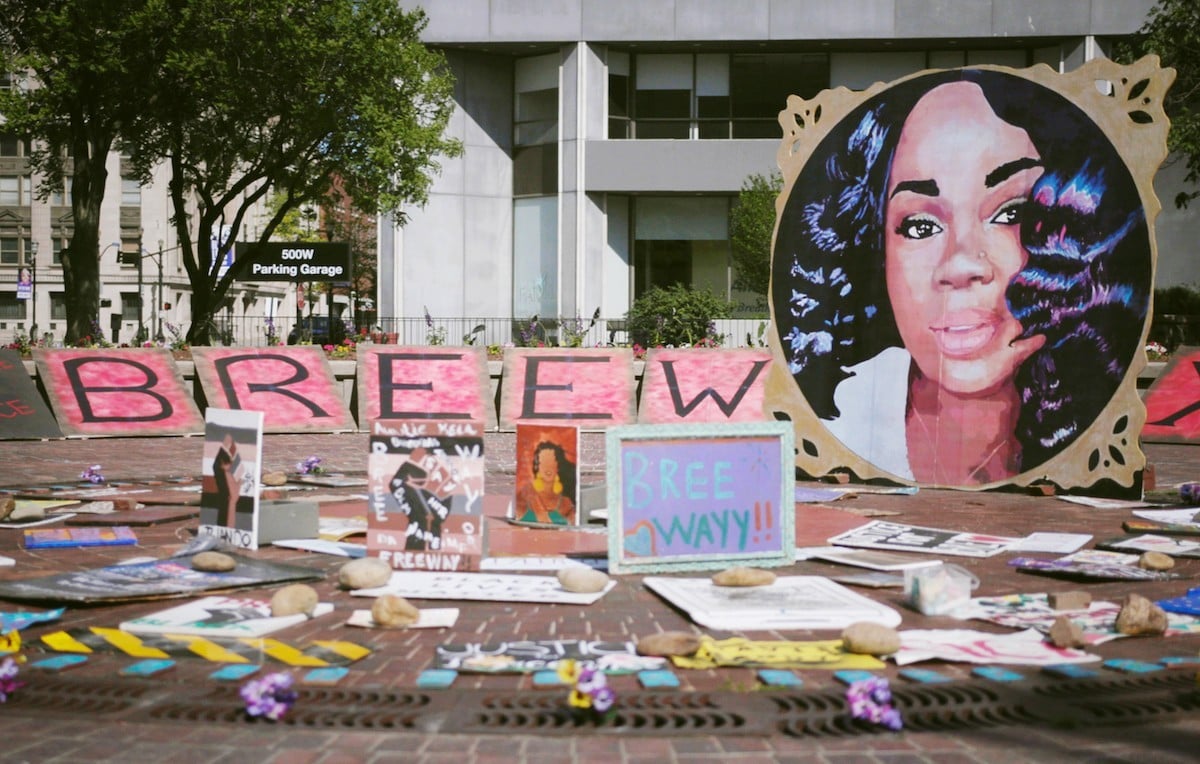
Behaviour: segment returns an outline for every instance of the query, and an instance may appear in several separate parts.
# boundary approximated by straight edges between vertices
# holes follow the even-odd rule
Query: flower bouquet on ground
[[[573,658],[558,661],[557,672],[560,681],[573,687],[568,696],[568,706],[573,714],[578,719],[600,722],[606,720],[611,714],[616,698],[614,691],[608,685],[606,676],[602,670],[589,667],[581,667]]]

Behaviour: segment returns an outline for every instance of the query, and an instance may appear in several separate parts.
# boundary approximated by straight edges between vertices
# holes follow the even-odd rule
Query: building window
[[[62,187],[65,190],[55,190],[50,193],[50,202],[52,206],[68,207],[72,205],[72,196],[73,178],[67,177],[64,181]]]
[[[0,206],[31,206],[31,176],[0,176]]]
[[[513,230],[513,297],[514,315],[523,318],[536,315],[544,317],[558,316],[558,231],[557,198],[553,196],[514,199]]]
[[[65,293],[61,292],[50,292],[51,316],[51,320],[66,320],[67,316],[65,301]]]
[[[829,58],[823,54],[736,54],[730,57],[730,102],[733,138],[782,138],[782,130],[778,121],[778,114],[785,106],[789,95],[811,98],[829,86]]]
[[[634,298],[651,288],[682,284],[697,289],[706,289],[724,297],[729,298],[730,270],[730,250],[728,228],[729,197],[721,196],[695,197],[660,197],[645,196],[634,199]]]
[[[515,95],[514,120],[514,140],[517,147],[557,143],[558,136],[559,89],[558,85],[559,59],[557,54],[519,59],[516,63],[514,79]]]
[[[627,139],[632,137],[630,105],[631,101],[630,88],[630,56],[626,53],[613,51],[609,53],[607,64],[608,78],[608,139]]]
[[[123,178],[121,189],[121,206],[141,206],[141,184],[135,179],[131,179]]]
[[[59,266],[62,262],[62,254],[67,245],[66,240],[62,239],[55,239],[51,241],[52,247],[52,263]]]
[[[139,295],[135,292],[123,292],[121,295],[121,316],[123,321],[137,321],[139,317]]]
[[[26,139],[19,138],[15,133],[4,132],[0,134],[0,157],[25,157],[30,155],[30,142]]]
[[[636,57],[635,92],[634,96],[635,136],[640,139],[686,139],[691,137],[692,102],[694,69],[694,56],[687,54],[649,54]]]
[[[29,265],[32,258],[32,240],[28,238],[23,238],[11,235],[0,236],[0,264],[9,265]]]
[[[26,304],[29,300],[24,300],[18,299],[15,291],[0,292],[0,319],[24,320],[26,317]]]

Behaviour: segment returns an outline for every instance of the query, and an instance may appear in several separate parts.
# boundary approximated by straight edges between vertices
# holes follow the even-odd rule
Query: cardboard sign
[[[579,446],[579,430],[573,426],[550,426],[521,424],[517,426],[516,445],[516,500],[512,519],[518,522],[545,525],[580,525]]]
[[[357,351],[358,421],[365,428],[375,419],[408,420],[418,419],[475,421],[492,428],[497,420],[491,393],[486,353],[483,348],[463,347],[416,347],[359,345]]]
[[[201,535],[213,536],[244,549],[258,549],[259,503],[258,485],[260,481],[263,431],[263,413],[258,411],[239,411],[209,407],[206,411],[205,441],[202,468],[202,493],[199,531]]]
[[[627,348],[598,349],[518,348],[505,353],[504,360],[499,422],[502,429],[514,429],[518,422],[529,424],[573,424],[584,429],[599,430],[635,422],[635,382],[632,350]]]
[[[580,668],[589,668],[613,674],[624,674],[638,671],[662,668],[666,665],[666,658],[638,655],[633,642],[614,642],[571,640],[521,640],[512,642],[447,644],[436,646],[434,667],[467,672],[494,673],[523,673],[554,669],[559,661],[568,659],[576,661]]]
[[[795,556],[794,509],[793,433],[789,422],[709,425],[644,425],[614,428],[607,432],[607,456],[610,569],[613,573],[724,568],[736,563],[764,566],[792,564]]]
[[[664,424],[684,422],[747,422],[768,420],[764,410],[765,382],[771,361],[771,353],[766,350],[654,349],[647,354],[639,404],[638,422],[645,424]]]
[[[33,439],[62,437],[62,432],[26,370],[20,355],[16,351],[0,348],[0,439]]]
[[[234,570],[226,573],[203,572],[192,569],[190,556],[61,573],[31,579],[0,581],[0,599],[19,601],[75,603],[106,603],[189,596],[206,591],[268,586],[274,584],[323,578],[324,574],[305,567],[282,564],[233,555],[237,564]]]
[[[1142,441],[1147,442],[1176,443],[1200,443],[1200,348],[1182,347],[1177,350],[1159,376],[1145,393],[1146,421],[1142,430]]]
[[[260,411],[264,413],[264,432],[330,432],[355,430],[356,426],[323,349],[313,346],[257,348],[198,347],[193,349],[193,359],[197,378],[210,405],[228,409]]]
[[[33,356],[59,425],[65,435],[104,436],[150,436],[195,434],[203,431],[203,419],[169,352],[160,348],[107,348],[100,350],[73,348],[69,349],[34,349]]]
[[[368,461],[368,484],[370,511],[368,516],[367,555],[382,558],[395,568],[409,570],[477,570],[484,551],[482,501],[484,487],[483,423],[466,421],[378,420],[372,423]]]
[[[950,556],[989,557],[1002,552],[1019,539],[914,526],[883,521],[871,521],[863,525],[828,539],[830,544],[852,547],[927,553]]]

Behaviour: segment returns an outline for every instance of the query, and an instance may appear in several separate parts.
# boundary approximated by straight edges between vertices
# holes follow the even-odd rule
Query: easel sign
[[[263,441],[263,411],[222,409],[211,407],[205,411],[205,438],[202,465],[202,485],[201,508],[198,533],[203,536],[213,536],[240,548],[258,549],[259,495]]]
[[[726,568],[731,565],[778,566],[794,563],[794,433],[789,422],[616,426],[606,432],[609,523],[609,570],[614,573],[661,572]]]

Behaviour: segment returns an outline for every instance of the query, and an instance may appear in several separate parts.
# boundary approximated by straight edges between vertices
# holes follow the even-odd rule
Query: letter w
[[[706,388],[685,405],[682,399],[677,376],[674,369],[674,361],[662,361],[662,366],[676,414],[681,418],[688,416],[707,397],[712,397],[713,401],[726,417],[730,417],[734,412],[768,362],[767,360],[754,361],[749,373],[744,379],[731,400],[727,402],[711,387]]]

